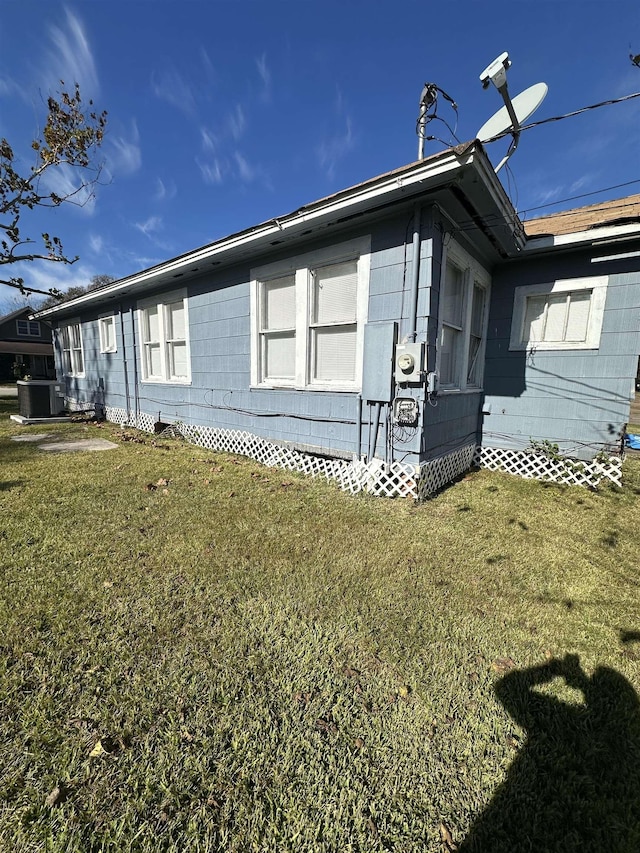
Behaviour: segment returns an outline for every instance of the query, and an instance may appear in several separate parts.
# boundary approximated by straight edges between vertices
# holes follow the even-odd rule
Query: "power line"
[[[518,128],[519,132],[543,125],[549,123],[576,116],[585,112],[605,106],[621,103],[635,98],[640,97],[640,92],[636,92],[616,99],[611,99],[584,107],[568,113],[544,119],[522,126]],[[484,141],[485,144],[500,139],[513,133],[513,129],[508,129]]]
[[[564,198],[553,202],[549,202],[539,206],[516,212],[518,216],[529,212],[589,196],[596,195],[616,189],[640,183],[640,178],[599,189],[591,192]],[[599,205],[591,205],[590,210],[594,212],[607,210],[611,211],[628,207],[635,207],[639,202],[628,202],[620,198],[620,204],[615,204],[610,201],[603,202]],[[513,224],[513,219],[499,214],[484,216],[483,222],[491,228],[507,224]],[[472,219],[458,221],[454,229],[448,229],[460,233],[477,230],[477,223]],[[576,209],[553,213],[548,215],[556,217],[575,215]]]
[[[575,200],[588,197],[635,184],[640,183],[640,179],[635,179],[626,182],[611,186],[606,188],[568,197],[526,209],[518,212],[520,214],[542,209]],[[615,208],[629,206],[633,206],[639,202],[625,202],[624,204],[612,205],[611,202],[603,202],[602,206],[594,205],[590,208],[595,211],[609,207]],[[561,211],[550,215],[555,216],[562,216],[571,214],[575,211]]]

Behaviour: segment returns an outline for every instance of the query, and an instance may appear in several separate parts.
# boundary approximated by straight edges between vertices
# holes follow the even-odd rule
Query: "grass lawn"
[[[604,487],[598,493],[475,471],[425,504],[342,494],[334,485],[188,445],[106,425],[62,424],[45,430],[59,437],[102,437],[118,442],[118,449],[97,453],[51,454],[9,439],[41,428],[22,428],[7,420],[17,401],[0,400],[0,823],[0,850],[92,853],[180,851],[465,851],[640,851],[640,458],[625,462],[625,488]]]

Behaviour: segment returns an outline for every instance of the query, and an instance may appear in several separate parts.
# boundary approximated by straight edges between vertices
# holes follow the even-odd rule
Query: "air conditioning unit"
[[[54,417],[59,415],[65,410],[64,391],[64,385],[55,381],[43,380],[20,380],[17,382],[19,414],[28,419]]]
[[[66,409],[65,400],[65,387],[64,383],[54,382],[50,386],[50,405],[51,415],[55,417],[64,414]]]

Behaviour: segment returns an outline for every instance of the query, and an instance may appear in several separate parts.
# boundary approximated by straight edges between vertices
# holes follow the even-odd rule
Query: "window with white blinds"
[[[483,375],[484,343],[486,335],[489,275],[461,246],[452,242],[446,249],[440,296],[440,326],[438,339],[437,366],[439,387],[444,390],[455,391],[480,388],[482,384]]]
[[[187,298],[176,294],[170,294],[159,300],[140,302],[138,308],[141,343],[141,356],[142,376],[144,381],[186,384],[191,381],[188,330]]]
[[[117,351],[116,334],[116,323],[115,316],[113,314],[100,317],[98,321],[100,345],[100,353],[113,353]]]
[[[59,338],[61,346],[62,354],[63,371],[65,375],[72,376],[84,376],[84,361],[82,337],[81,322],[71,322],[61,326],[59,333]]]
[[[524,286],[515,288],[510,349],[582,349],[599,347],[608,279],[605,275],[589,278],[566,280],[542,284]]]
[[[311,271],[312,292],[311,343],[311,377],[313,381],[354,382],[356,365],[357,319],[357,291],[358,279],[357,260],[316,269]]]
[[[364,325],[367,314],[370,239],[367,237],[272,264],[252,272],[252,384],[256,386],[308,388],[314,390],[357,390],[361,382]]]
[[[553,295],[529,296],[526,302],[524,326],[524,338],[530,342],[585,342],[587,335],[592,291],[584,290]]]
[[[296,298],[295,275],[287,275],[261,284],[261,303],[260,346],[263,381],[293,383],[295,378],[296,310]]]

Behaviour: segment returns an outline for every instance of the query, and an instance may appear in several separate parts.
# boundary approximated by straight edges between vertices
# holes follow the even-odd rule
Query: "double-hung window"
[[[293,384],[295,380],[296,310],[296,289],[295,274],[290,274],[260,283],[260,299],[258,344],[262,381],[275,384]]]
[[[62,355],[63,371],[65,375],[72,376],[84,376],[84,361],[81,324],[77,321],[68,323],[60,327],[59,333],[59,337]]]
[[[356,378],[357,349],[358,263],[356,258],[345,262],[310,269],[311,300],[310,333],[310,378],[312,382],[337,382],[354,383]]]
[[[142,376],[144,381],[183,384],[191,382],[188,330],[188,312],[186,295],[181,292],[140,302],[138,306],[139,326],[141,342],[141,356]]]
[[[370,238],[366,237],[269,265],[252,271],[251,304],[252,334],[252,385],[260,387],[289,387],[314,390],[358,390],[361,383],[364,324],[367,316]]]
[[[19,336],[40,337],[40,325],[39,321],[25,320],[16,320],[17,333]]]
[[[98,324],[99,328],[100,350],[101,353],[114,353],[117,351],[116,334],[116,320],[115,315],[111,314],[99,317]]]
[[[438,341],[437,366],[440,387],[444,390],[471,390],[481,387],[483,376],[484,346],[486,337],[488,296],[490,282],[488,273],[466,252],[453,242],[445,251],[441,284],[440,307],[440,321]]]
[[[595,349],[599,347],[608,279],[605,275],[578,279],[559,280],[555,282],[517,287],[515,291],[510,346],[510,350]]]

